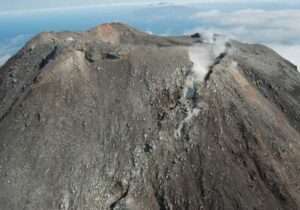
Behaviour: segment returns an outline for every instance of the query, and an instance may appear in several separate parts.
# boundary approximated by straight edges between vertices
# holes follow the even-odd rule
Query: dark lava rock
[[[32,40],[0,69],[0,210],[51,210],[55,209],[70,210],[122,209],[133,210],[222,210],[244,209],[249,210],[296,210],[300,208],[300,75],[294,66],[267,47],[231,41],[224,44],[225,49],[210,58],[203,56],[205,49],[217,49],[217,43],[198,43],[191,37],[161,37],[145,34],[125,25],[115,23],[102,25],[84,33],[42,33]]]
[[[199,33],[195,33],[191,35],[191,38],[201,38],[201,34]]]

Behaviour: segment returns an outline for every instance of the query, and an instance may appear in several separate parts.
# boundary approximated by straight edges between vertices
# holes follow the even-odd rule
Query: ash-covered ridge
[[[35,37],[0,69],[0,210],[55,210],[175,210],[179,209],[228,210],[240,209],[253,210],[273,209],[288,210],[300,210],[300,75],[295,66],[265,46],[240,43],[217,35],[208,40],[200,34],[178,37],[161,37],[147,34],[123,24],[114,23],[101,25],[83,33],[43,33]]]

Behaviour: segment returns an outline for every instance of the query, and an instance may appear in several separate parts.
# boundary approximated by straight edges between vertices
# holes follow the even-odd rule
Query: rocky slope
[[[0,210],[160,210],[236,210],[300,210],[300,76],[295,66],[268,48],[260,45],[252,45],[228,40],[216,35],[209,40],[198,34],[182,37],[160,37],[145,34],[125,25],[115,23],[102,25],[84,33],[42,33],[32,40],[0,69]]]

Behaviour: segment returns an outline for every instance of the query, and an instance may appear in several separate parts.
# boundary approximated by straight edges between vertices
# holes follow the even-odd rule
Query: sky
[[[188,2],[207,3],[212,3],[210,4],[219,3],[252,3],[271,2],[287,4],[292,4],[298,1],[296,0],[62,0],[22,0],[0,0],[0,11],[17,10],[37,9],[40,8],[51,8],[75,6],[83,6],[101,4],[125,4],[148,3],[155,3],[162,2],[177,3],[184,4]]]
[[[274,49],[281,55],[300,67],[300,0],[212,0],[208,1],[200,0],[115,0],[42,0],[0,0],[0,66],[8,59],[30,39],[38,33],[45,31],[83,31],[100,24],[114,21],[123,22],[133,26],[141,30],[160,35],[175,35],[190,34],[195,32],[206,33],[218,33],[244,42],[264,44]]]

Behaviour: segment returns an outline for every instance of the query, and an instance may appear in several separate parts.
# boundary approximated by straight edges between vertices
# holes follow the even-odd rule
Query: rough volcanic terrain
[[[121,23],[103,24],[86,32],[42,33],[35,37],[0,69],[0,210],[7,210],[296,210],[300,210],[300,75],[295,66],[267,47],[260,45],[240,43],[217,35],[207,38],[200,34],[178,37],[160,37],[143,33]]]

